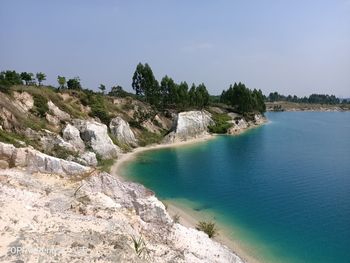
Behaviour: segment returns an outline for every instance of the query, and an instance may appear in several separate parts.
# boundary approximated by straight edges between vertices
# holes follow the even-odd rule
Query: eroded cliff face
[[[0,245],[0,261],[5,262],[19,261],[28,262],[157,262],[231,262],[242,263],[241,259],[227,248],[212,240],[204,233],[173,222],[162,203],[155,197],[153,193],[139,184],[124,182],[106,173],[94,172],[87,176],[60,177],[53,174],[33,173],[26,169],[22,170],[14,169],[0,169],[0,181],[1,185],[0,198],[1,207],[0,214]],[[136,250],[133,239],[141,240],[141,247]]]
[[[17,148],[10,144],[2,143],[0,141],[0,154],[1,168],[5,169],[13,167],[24,168],[29,171],[33,172],[37,172],[48,173],[66,176],[69,175],[79,175],[84,173],[89,172],[90,168],[81,165],[77,163],[61,159],[44,154],[30,147]]]
[[[175,119],[173,127],[173,131],[171,132],[164,138],[163,142],[168,143],[174,142],[185,141],[191,139],[202,137],[209,134],[208,131],[208,126],[213,125],[214,123],[209,112],[202,110],[204,111],[191,111],[183,112],[179,113]]]
[[[240,134],[244,132],[248,129],[256,127],[266,123],[266,119],[263,115],[259,114],[254,114],[253,119],[248,121],[241,115],[240,114],[232,113],[227,114],[231,117],[231,121],[230,122],[232,125],[232,127],[228,129],[227,133],[232,135],[236,135]]]
[[[111,132],[117,139],[120,143],[126,144],[135,147],[137,146],[137,141],[135,136],[128,123],[120,117],[116,117],[111,120],[109,127],[111,131]]]

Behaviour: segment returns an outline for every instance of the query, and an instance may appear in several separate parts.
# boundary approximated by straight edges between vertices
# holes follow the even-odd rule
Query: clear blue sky
[[[178,81],[205,83],[212,94],[218,94],[231,83],[240,81],[245,83],[249,88],[261,88],[265,94],[276,90],[285,94],[307,95],[311,93],[331,93],[339,96],[350,97],[350,0],[246,0],[234,1],[174,0],[114,1],[62,0],[58,1],[38,0],[27,1],[13,0],[1,0],[0,11],[1,34],[0,49],[0,70],[13,69],[18,71],[45,72],[48,76],[46,83],[56,85],[57,74],[69,77],[79,76],[86,88],[96,89],[101,82],[109,87],[118,83],[126,89],[131,91],[131,78],[138,62],[148,62],[159,80],[166,74]]]

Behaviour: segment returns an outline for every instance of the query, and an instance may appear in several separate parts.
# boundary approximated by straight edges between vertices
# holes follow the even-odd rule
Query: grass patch
[[[24,147],[30,145],[35,148],[37,149],[41,147],[39,147],[39,142],[37,142],[33,140],[29,140],[28,138],[21,134],[8,132],[4,130],[0,130],[0,141],[6,143],[12,144],[16,147]]]
[[[38,114],[39,117],[43,118],[49,110],[48,103],[47,105],[48,101],[47,98],[43,96],[40,94],[34,93],[36,94],[32,94],[34,102],[34,106],[35,106],[34,112]]]
[[[147,131],[148,130],[143,130],[139,138],[139,145],[143,147],[152,144],[156,144],[160,143],[163,138],[163,135],[165,134],[159,134]]]
[[[210,238],[214,237],[218,235],[218,229],[216,227],[215,223],[213,222],[200,221],[197,225],[196,228],[197,230],[205,232],[209,237]]]
[[[129,145],[125,143],[120,142],[113,134],[109,133],[108,134],[109,136],[115,145],[116,145],[121,149],[122,149],[123,152],[130,152],[132,149],[133,148]]]
[[[109,173],[113,164],[114,164],[115,160],[116,159],[102,159],[100,155],[97,154],[96,157],[98,162],[98,166],[97,168],[102,171],[105,172]]]
[[[0,130],[0,141],[5,143],[12,144],[17,148],[22,146],[20,142],[18,141],[20,140],[16,134],[9,133],[3,130]]]
[[[227,133],[227,131],[231,126],[232,128],[232,123],[228,123],[231,119],[227,114],[223,113],[212,113],[212,118],[215,123],[215,124],[208,127],[209,131],[212,133],[223,134]]]

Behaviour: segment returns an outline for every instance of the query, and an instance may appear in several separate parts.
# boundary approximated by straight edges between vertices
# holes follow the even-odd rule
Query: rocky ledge
[[[53,174],[46,174],[44,169],[39,173],[35,173],[25,167],[20,170],[15,168],[9,169],[0,169],[0,207],[0,262],[192,262],[231,262],[242,263],[241,259],[226,247],[212,240],[204,233],[191,228],[187,228],[173,221],[168,214],[164,205],[155,197],[154,193],[135,183],[124,182],[106,173],[96,171],[68,177],[64,177]]]

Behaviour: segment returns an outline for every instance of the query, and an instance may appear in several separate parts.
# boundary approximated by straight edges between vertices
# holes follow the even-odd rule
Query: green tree
[[[210,97],[205,85],[203,83],[197,86],[199,87],[196,88],[197,106],[201,108],[208,106]]]
[[[177,100],[178,102],[177,95],[177,84],[174,82],[172,78],[171,78],[166,75],[161,81],[160,87],[160,91],[162,102],[163,109],[164,108],[171,106],[173,107],[176,106]]]
[[[179,109],[184,109],[189,106],[189,98],[188,89],[188,85],[186,82],[182,82],[177,86],[176,93],[177,93],[176,100],[176,104]]]
[[[264,102],[265,98],[261,91],[256,89],[252,91],[243,84],[239,82],[238,84],[234,82],[234,85],[230,85],[229,89],[226,91],[224,90],[221,95],[220,100],[223,103],[225,103],[235,107],[238,112],[245,113],[254,112],[258,112],[262,113],[266,111],[266,107]],[[274,96],[275,94],[271,95]]]
[[[119,85],[115,86],[114,85],[111,89],[111,90],[108,94],[109,96],[120,97],[125,97],[131,95],[131,94],[127,92]]]
[[[38,72],[37,74],[36,72],[36,77],[38,81],[39,86],[41,86],[42,83],[45,79],[46,81],[46,74],[42,73],[43,72]]]
[[[5,86],[18,85],[23,84],[22,81],[20,74],[15,71],[8,70],[6,71],[2,71],[0,74],[0,84]]]
[[[78,77],[74,77],[76,78],[70,79],[67,81],[67,85],[68,89],[71,89],[80,90],[81,88],[80,78]]]
[[[101,84],[100,83],[99,89],[100,89],[102,94],[104,94],[104,93],[106,89],[105,85]]]
[[[196,96],[196,87],[194,83],[193,83],[188,93],[189,101],[189,105],[192,106],[196,106],[197,101]]]
[[[20,75],[22,80],[24,81],[26,85],[28,85],[33,81],[33,77],[34,77],[33,73],[23,72]]]
[[[66,78],[63,76],[59,76],[57,77],[57,81],[59,85],[60,90],[61,89],[64,89],[66,84]]]
[[[135,91],[137,95],[144,96],[146,101],[155,106],[159,106],[160,96],[160,90],[158,81],[154,78],[153,72],[151,68],[147,63],[144,66],[141,62],[137,66],[132,79],[132,87]]]

